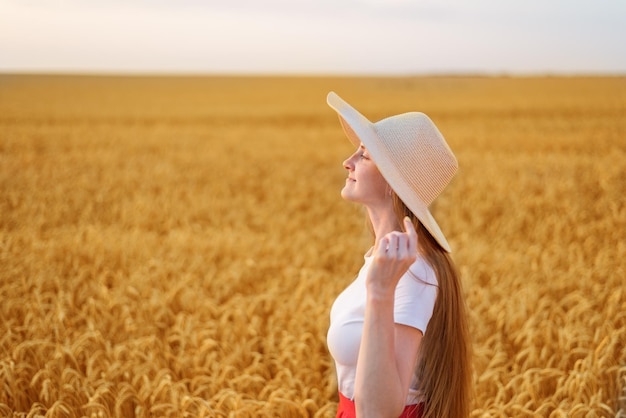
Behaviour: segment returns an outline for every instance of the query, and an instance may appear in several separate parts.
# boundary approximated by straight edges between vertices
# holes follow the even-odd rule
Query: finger
[[[404,219],[404,224],[405,230],[409,238],[408,247],[409,254],[413,254],[417,252],[417,243],[418,239],[416,230],[412,222],[407,215]]]
[[[380,257],[381,256],[385,256],[386,254],[387,248],[389,244],[388,236],[384,236],[379,242],[376,251],[376,256]]]
[[[407,233],[401,233],[398,237],[398,248],[397,255],[399,259],[407,259],[410,253],[410,239]]]
[[[388,243],[387,254],[390,257],[395,257],[395,256],[398,252],[399,239],[397,234],[393,233],[391,233],[387,235],[388,239]]]

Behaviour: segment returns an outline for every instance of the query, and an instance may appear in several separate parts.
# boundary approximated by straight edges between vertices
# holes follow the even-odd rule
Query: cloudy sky
[[[276,0],[0,0],[0,72],[208,73],[305,74],[415,74],[433,73],[541,74],[626,73],[626,0]]]

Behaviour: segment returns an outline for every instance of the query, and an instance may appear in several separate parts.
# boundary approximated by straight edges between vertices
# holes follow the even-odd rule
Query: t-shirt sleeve
[[[433,312],[437,294],[437,282],[433,271],[419,259],[400,280],[396,288],[394,307],[394,322],[416,328],[425,333],[429,322]]]

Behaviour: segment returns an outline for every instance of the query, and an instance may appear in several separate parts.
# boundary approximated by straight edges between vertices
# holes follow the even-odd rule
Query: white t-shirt
[[[366,254],[364,264],[357,277],[337,298],[332,306],[330,316],[330,325],[327,336],[327,342],[329,350],[335,362],[338,380],[338,389],[347,398],[354,400],[355,375],[364,319],[366,299],[366,279],[373,257]],[[408,272],[400,279],[395,291],[394,314],[394,322],[416,328],[425,333],[429,321],[432,315],[437,294],[437,280],[434,272],[428,263],[419,256],[409,269],[412,274]],[[417,381],[412,381],[407,400],[407,405],[419,402],[419,396],[417,392]]]

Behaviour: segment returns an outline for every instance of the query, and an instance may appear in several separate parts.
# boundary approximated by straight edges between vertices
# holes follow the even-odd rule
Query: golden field
[[[422,77],[418,78],[84,77],[0,75],[0,417],[334,417],[337,398],[333,366],[325,341],[331,303],[354,277],[370,243],[363,211],[339,198],[345,175],[341,162],[352,150],[324,96],[332,89],[373,119],[411,110],[424,111],[435,121],[460,160],[460,172],[433,211],[450,241],[462,277],[471,317],[475,368],[473,417],[573,417],[626,416],[626,79],[622,77],[542,78]]]

